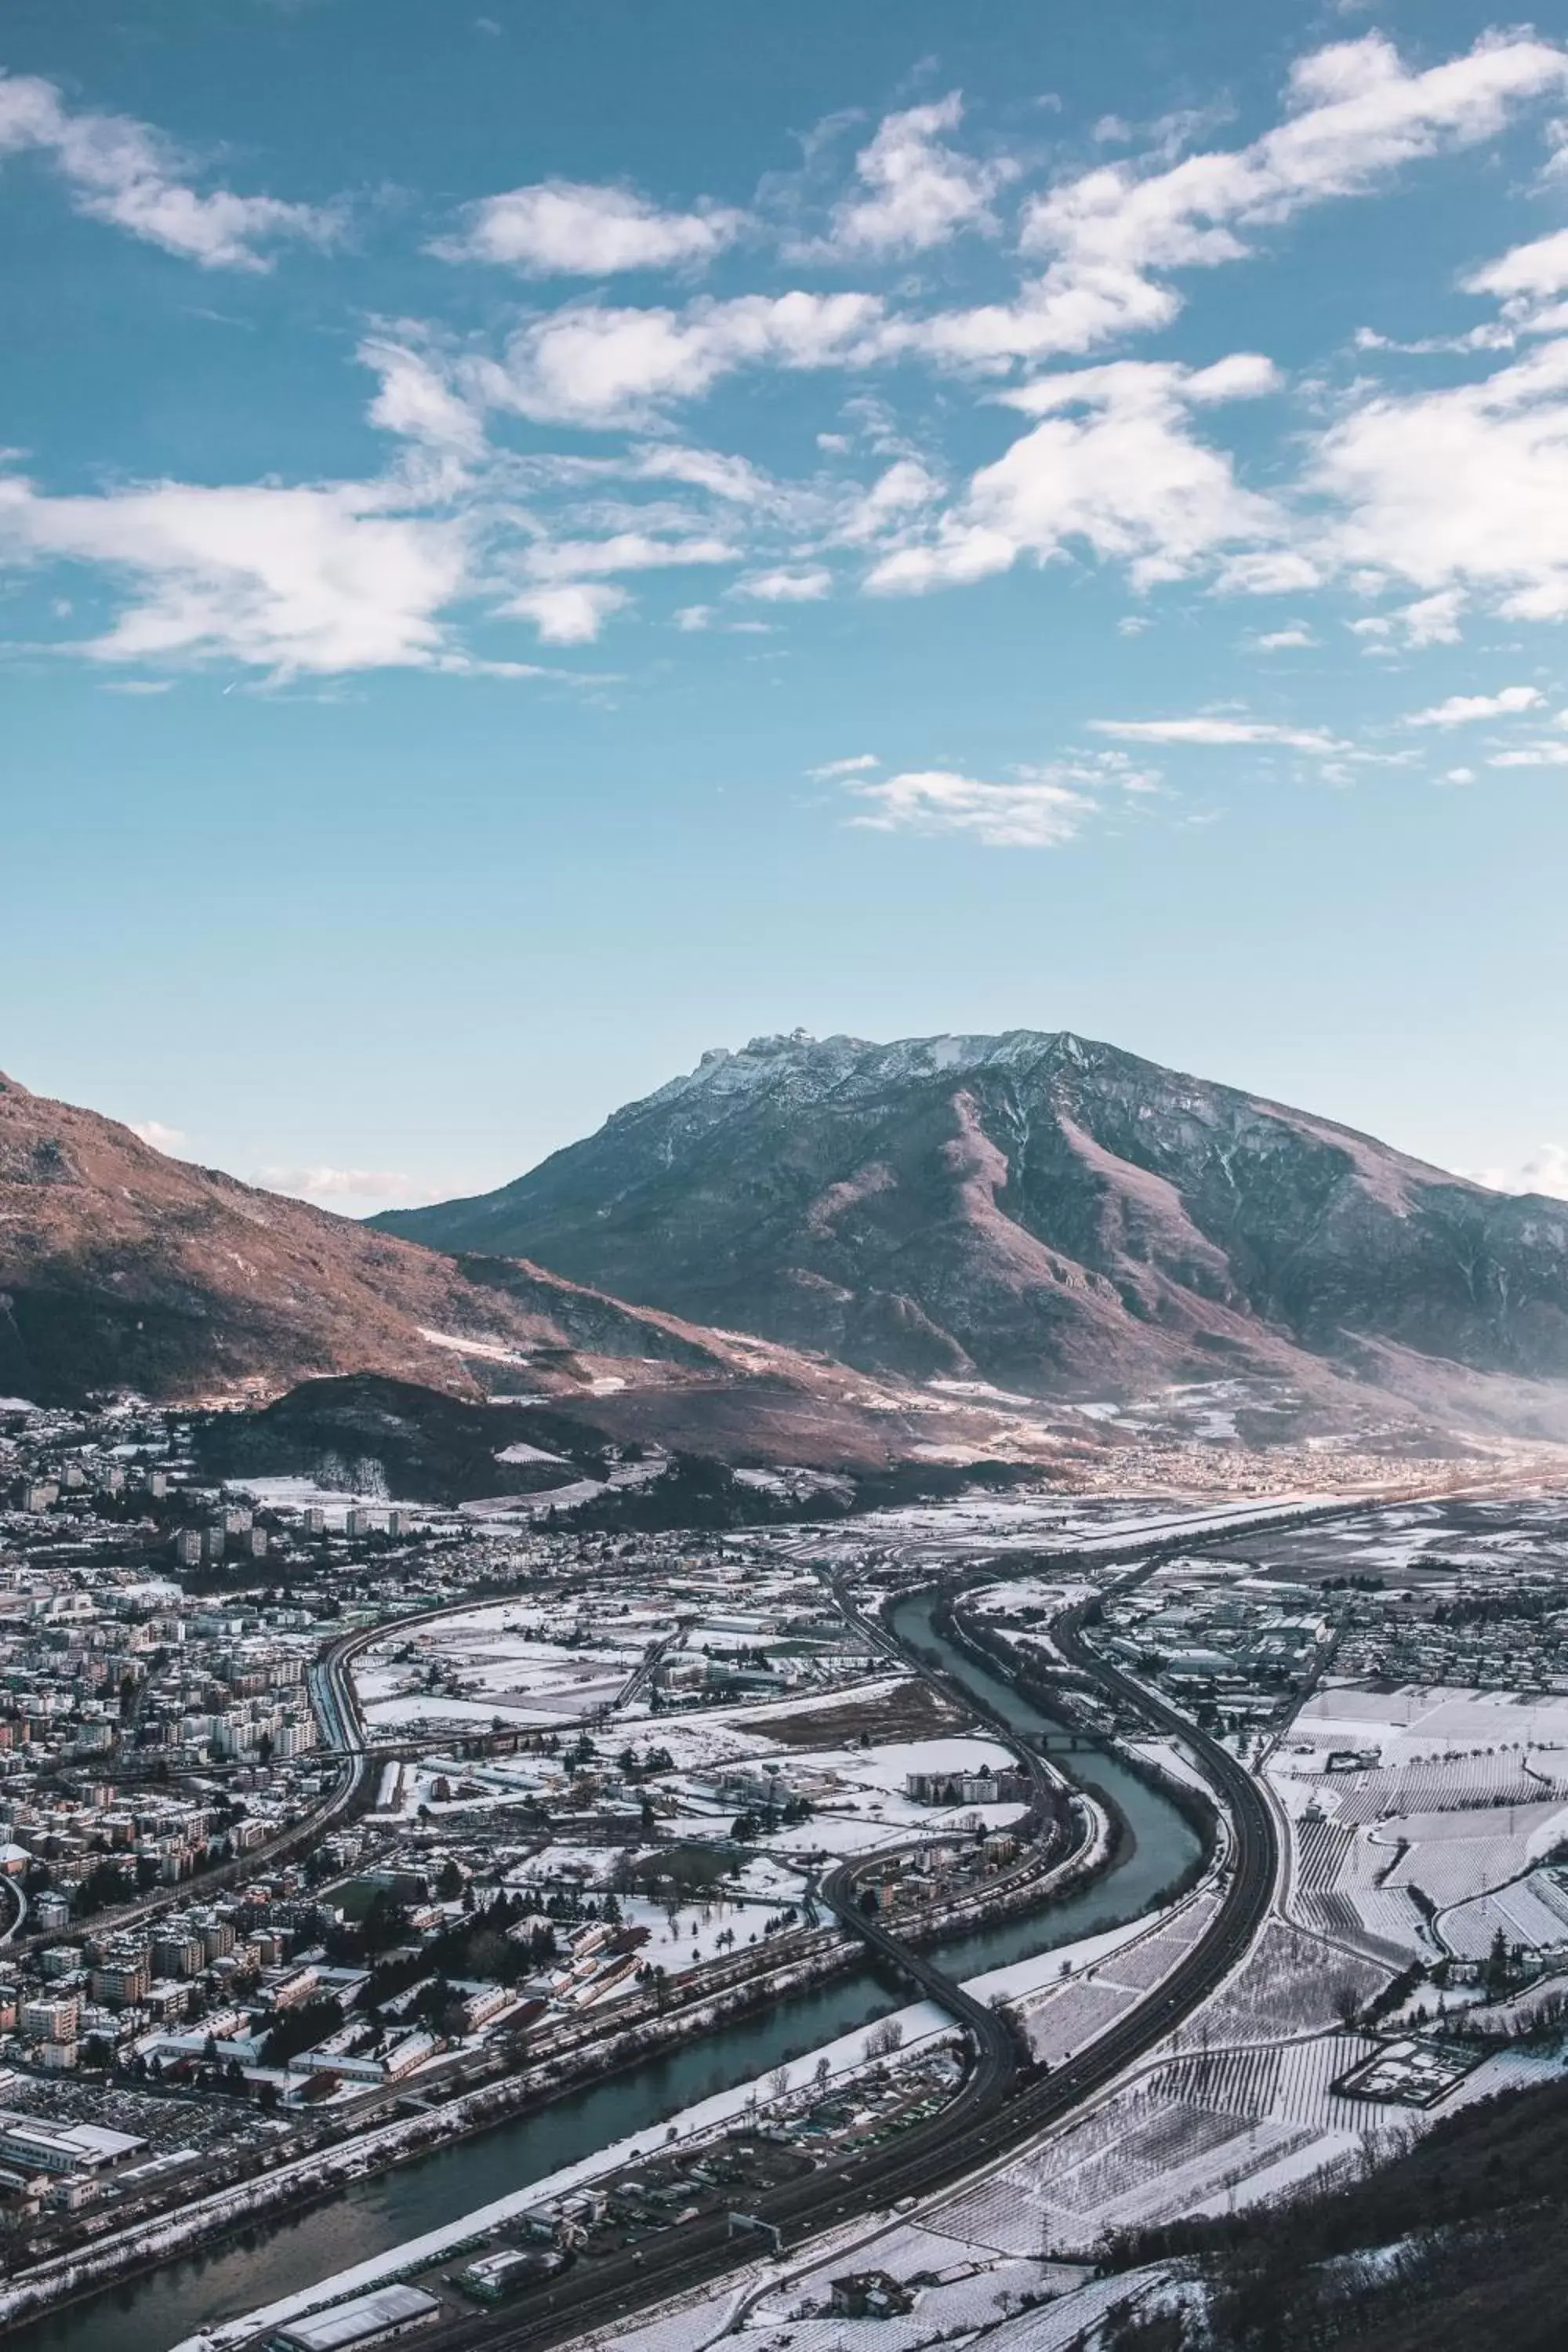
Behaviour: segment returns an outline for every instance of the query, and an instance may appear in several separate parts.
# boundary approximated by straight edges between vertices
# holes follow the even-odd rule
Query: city
[[[703,2272],[757,2279],[759,2320],[778,2306],[771,2270],[824,2225],[870,2252],[822,2306],[858,2321],[897,2315],[933,2342],[964,2297],[910,2252],[936,2228],[1005,2299],[1078,2311],[1117,2242],[1180,2215],[1325,2182],[1454,2104],[1558,2069],[1568,2035],[1568,1517],[1551,1494],[1501,1500],[1447,1465],[1403,1474],[1406,1498],[1212,1503],[1016,1492],[999,1553],[930,1540],[930,1506],[705,1534],[561,1533],[530,1496],[502,1513],[362,1498],[300,1478],[208,1483],[197,1418],[125,1401],[99,1411],[5,1408],[0,1757],[6,1979],[0,1990],[0,2220],[10,2320],[357,2184],[616,2087],[623,2131],[536,2180],[201,2335],[214,2347],[373,2343],[405,2326],[465,2345],[483,2312],[526,2315],[519,2344],[582,2331],[600,2309],[646,2302]],[[707,2096],[659,2098],[663,2054],[708,2049]],[[1269,1790],[1255,1878],[1228,1771]],[[1263,2022],[1300,2053],[1289,2069],[1247,2053]],[[968,2189],[964,2107],[991,2165]],[[904,2178],[921,2222],[879,2224]],[[990,2252],[1001,2200],[1011,2253]]]
[[[1122,0],[1110,12],[1016,0],[5,0],[0,57],[0,2340],[26,2352],[1561,2352],[1568,2281],[1568,28],[1463,0]]]

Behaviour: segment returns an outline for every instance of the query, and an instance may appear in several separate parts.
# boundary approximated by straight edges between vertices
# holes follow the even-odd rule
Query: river
[[[258,2308],[582,2159],[600,2147],[658,2125],[675,2112],[869,2021],[910,1998],[868,1968],[794,1994],[613,2080],[346,2190],[318,2208],[276,2221],[13,2331],[5,2337],[16,2352],[163,2352],[201,2327]],[[1197,1835],[1177,1809],[1110,1754],[1067,1759],[1119,1807],[1132,1834],[1110,1868],[1084,1891],[1037,1915],[1008,1920],[942,1945],[942,1963],[954,1977],[972,1977],[1131,1920],[1151,1909],[1199,1853]],[[1003,1677],[981,1666],[932,1629],[931,1593],[915,1593],[896,1607],[892,1622],[902,1639],[940,1654],[946,1670],[1021,1731],[1061,1728]]]

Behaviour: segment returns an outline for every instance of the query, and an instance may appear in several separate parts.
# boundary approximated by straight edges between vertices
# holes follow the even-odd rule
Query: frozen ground
[[[1221,1530],[1237,1520],[1251,1522],[1331,1504],[1342,1496],[1323,1492],[1276,1495],[1242,1501],[1186,1507],[1168,1497],[1099,1499],[1044,1489],[1000,1496],[979,1494],[935,1505],[903,1506],[865,1514],[854,1523],[857,1542],[910,1545],[926,1551],[1036,1549],[1112,1550],[1146,1538],[1162,1539],[1179,1533]],[[840,1533],[828,1540],[842,1546]]]
[[[1480,1900],[1521,1879],[1568,1837],[1568,1700],[1414,1686],[1389,1692],[1340,1685],[1321,1692],[1303,1708],[1268,1769],[1291,1823],[1291,1909],[1310,1928],[1392,1964],[1448,1949],[1469,1958],[1478,1935],[1489,1945],[1496,1927],[1531,1946],[1568,1941],[1568,1923],[1556,1919],[1551,1895],[1499,1895],[1501,1911]],[[1334,1751],[1377,1759],[1362,1770],[1326,1769]],[[1516,1935],[1503,1913],[1537,1932]]]
[[[472,1610],[389,1635],[362,1654],[351,1671],[370,1727],[489,1720],[536,1725],[577,1719],[612,1703],[643,1660],[649,1640],[669,1630],[669,1620],[606,1620],[587,1640],[574,1640],[569,1618],[559,1627],[542,1625],[540,1609],[518,1602]],[[563,1633],[565,1638],[542,1638],[547,1631]]]

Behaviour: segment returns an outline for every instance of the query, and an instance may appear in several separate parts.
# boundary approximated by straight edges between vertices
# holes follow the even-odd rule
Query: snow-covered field
[[[389,1637],[365,1651],[353,1667],[356,1692],[371,1729],[490,1720],[537,1726],[578,1719],[613,1702],[643,1661],[649,1640],[669,1631],[668,1621],[629,1620],[624,1634],[616,1620],[606,1621],[584,1640],[542,1639],[538,1611],[518,1602],[465,1612]]]
[[[1527,1874],[1568,1838],[1568,1699],[1520,1699],[1508,1694],[1413,1687],[1386,1692],[1340,1685],[1317,1694],[1302,1710],[1268,1769],[1292,1825],[1292,1909],[1303,1922],[1340,1943],[1393,1962],[1452,1949],[1458,1957],[1476,1957],[1476,1937],[1486,1947],[1497,1927],[1531,1946],[1568,1942],[1568,1922],[1557,1920],[1549,1897],[1519,1895],[1518,1932],[1483,1900]],[[1357,1770],[1325,1769],[1334,1751],[1378,1759]]]
[[[1342,1498],[1330,1492],[1277,1495],[1223,1504],[1185,1505],[1168,1497],[1097,1499],[1045,1488],[1005,1495],[977,1494],[937,1504],[900,1506],[865,1514],[855,1522],[856,1540],[874,1544],[907,1544],[935,1551],[1033,1549],[1115,1550],[1149,1537],[1152,1541],[1181,1534],[1222,1531],[1230,1524],[1289,1516],[1303,1509],[1328,1506]]]

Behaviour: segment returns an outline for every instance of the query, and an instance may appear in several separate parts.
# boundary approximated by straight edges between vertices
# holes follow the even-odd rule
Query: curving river
[[[164,2352],[206,2324],[240,2315],[529,2184],[737,2083],[747,2081],[905,2002],[909,1996],[868,1968],[786,1997],[761,2014],[736,2021],[616,2078],[342,2192],[317,2209],[267,2222],[203,2255],[183,2258],[6,2335],[16,2352]],[[942,1966],[958,1978],[977,1975],[1135,1918],[1152,1908],[1199,1854],[1199,1841],[1188,1822],[1159,1792],[1107,1753],[1081,1760],[1084,1779],[1115,1801],[1131,1832],[1111,1867],[1088,1888],[1042,1913],[997,1924],[942,1946]],[[945,1669],[1022,1732],[1061,1727],[1005,1680],[956,1649],[931,1625],[931,1592],[913,1593],[892,1612],[900,1638],[941,1655]]]

